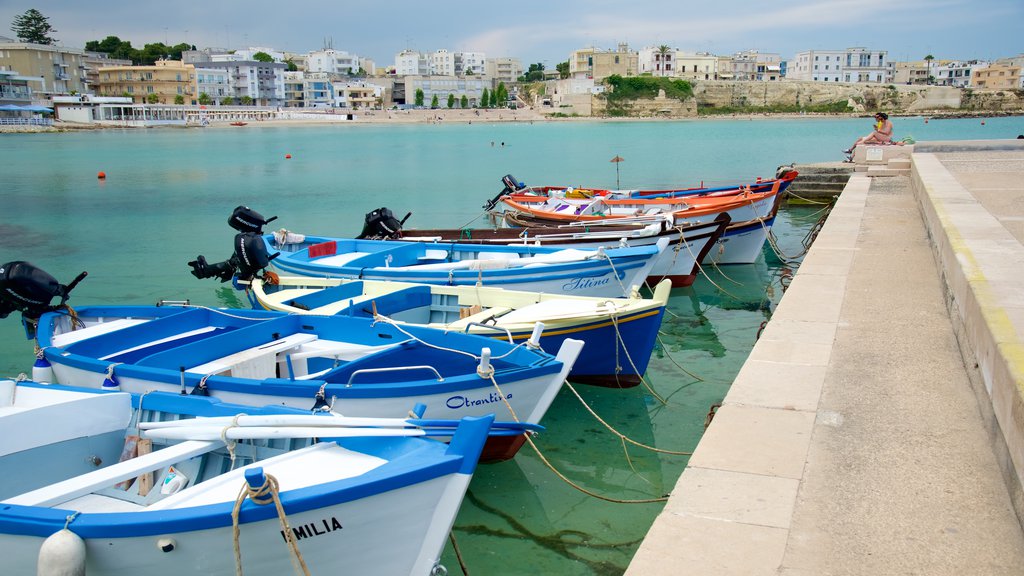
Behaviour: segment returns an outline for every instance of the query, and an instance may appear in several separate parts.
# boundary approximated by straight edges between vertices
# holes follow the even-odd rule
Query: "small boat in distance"
[[[246,126],[247,124],[247,122],[237,121],[229,123],[232,126]]]

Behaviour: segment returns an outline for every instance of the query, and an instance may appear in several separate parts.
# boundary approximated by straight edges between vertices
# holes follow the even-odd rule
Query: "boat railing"
[[[439,382],[444,380],[437,369],[428,365],[416,365],[412,366],[400,366],[380,368],[371,368],[356,370],[351,374],[345,387],[351,387],[357,375],[369,373],[377,373],[397,371],[426,370],[433,372]]]
[[[505,327],[492,325],[479,322],[468,322],[464,328],[464,332],[468,332],[470,328],[475,326],[486,329],[502,332],[506,334],[510,344],[515,344],[510,330]]]

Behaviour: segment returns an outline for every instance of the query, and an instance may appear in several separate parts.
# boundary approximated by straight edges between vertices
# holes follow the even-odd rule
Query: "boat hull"
[[[313,574],[430,575],[456,516],[470,476],[454,474],[349,502],[327,497],[320,507],[302,512],[284,508],[304,562]],[[97,526],[85,535],[82,526],[90,526],[91,516],[110,516],[115,523],[117,514],[83,514],[69,527],[85,540],[87,574],[99,576],[180,576],[184,574],[232,574],[236,571],[229,503],[217,514],[220,527],[201,530],[177,529],[188,522],[167,523],[160,512],[134,514],[154,517],[136,528],[149,529],[155,534],[131,537],[125,526]],[[244,574],[251,576],[278,576],[294,572],[278,516],[264,513],[252,520],[254,504],[247,502],[240,517],[240,547]],[[4,558],[5,574],[36,574],[39,551],[46,537],[10,533],[9,525],[17,519],[18,507],[12,507],[0,514],[0,554]],[[68,510],[52,510],[61,520],[72,512]],[[159,544],[173,541],[173,549],[164,553]],[[274,505],[263,506],[273,512]]]

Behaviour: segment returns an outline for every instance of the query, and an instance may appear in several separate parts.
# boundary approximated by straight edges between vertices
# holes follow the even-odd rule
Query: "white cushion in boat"
[[[613,305],[606,305],[606,303],[593,300],[567,300],[547,300],[519,308],[508,313],[500,318],[500,323],[505,324],[516,322],[534,323],[538,321],[545,321],[563,318],[573,318],[602,315],[606,314],[613,309]]]

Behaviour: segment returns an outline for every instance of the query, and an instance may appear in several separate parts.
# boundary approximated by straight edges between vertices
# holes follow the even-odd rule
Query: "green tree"
[[[183,95],[179,94],[175,95],[174,102],[177,105],[183,105],[184,103],[184,99]]]
[[[424,106],[424,93],[422,89],[417,88],[415,95],[415,106],[420,107]]]
[[[106,53],[112,58],[130,60],[134,62],[138,62],[138,50],[134,49],[129,41],[123,41],[116,36],[109,36],[101,41],[90,41],[85,44],[85,50],[95,52]]]
[[[569,69],[569,63],[570,62],[567,61],[556,64],[556,70],[558,71],[560,79],[565,79],[569,78],[570,74]]]
[[[256,52],[253,56],[253,60],[260,62],[266,63],[270,63],[274,62],[274,58],[270,55],[264,52],[260,51],[261,52]]]
[[[469,108],[469,101],[467,95],[463,94],[460,101],[460,108],[465,109]]]
[[[507,102],[509,98],[508,91],[504,83],[505,82],[500,82],[495,92],[495,96],[492,96],[496,106],[507,107]]]
[[[438,95],[434,94],[431,101],[431,109],[437,109],[439,106],[439,102]]]
[[[931,72],[931,63],[936,58],[931,54],[927,54],[924,58],[927,68],[927,84],[931,84],[933,78]]]
[[[669,46],[665,45],[660,45],[657,49],[659,57],[661,73],[661,76],[667,76],[668,69],[669,65],[668,60],[668,56],[671,50]]]
[[[455,103],[456,99],[454,94],[450,93],[448,97],[447,103],[447,107],[450,109],[454,108]]]
[[[221,105],[229,106],[234,104],[235,102],[234,98],[230,96],[227,96],[221,99]]]
[[[298,71],[298,68],[294,61],[290,59],[286,59],[284,62],[287,66],[287,71]]]
[[[15,17],[12,24],[11,29],[15,33],[17,38],[22,42],[45,45],[50,45],[54,44],[58,41],[51,37],[50,33],[57,32],[49,23],[48,18],[34,8],[28,10],[23,14]]]
[[[206,92],[201,92],[198,96],[198,103],[201,105],[209,105],[212,103],[212,99]]]
[[[479,107],[484,108],[488,108],[490,103],[490,99],[489,92],[486,88],[484,88],[479,102]]]
[[[498,93],[496,89],[491,91],[490,97],[489,108],[495,108],[499,105],[498,97]]]
[[[535,63],[530,65],[527,72],[524,76],[520,77],[520,81],[525,82],[531,82],[542,81],[544,78],[544,70],[545,68],[543,63]]]
[[[244,106],[249,106],[253,105],[254,102],[251,96],[245,95],[240,98],[240,104]]]
[[[145,99],[147,103],[151,104],[155,104],[159,103],[160,99],[159,95],[156,93],[148,93]]]

